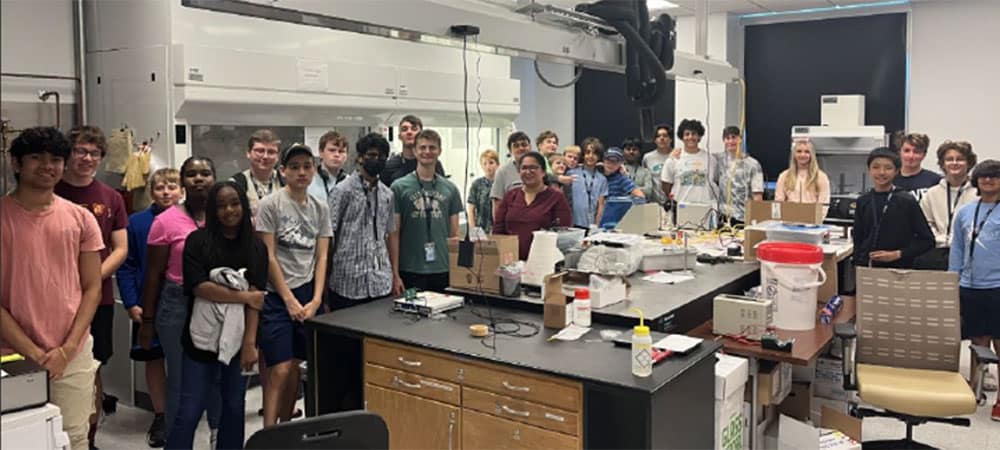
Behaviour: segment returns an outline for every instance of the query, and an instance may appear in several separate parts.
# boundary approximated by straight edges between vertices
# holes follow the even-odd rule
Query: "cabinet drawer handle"
[[[394,384],[403,386],[412,389],[421,389],[422,385],[418,383],[414,384],[409,383],[404,381],[397,376],[394,376],[393,379]]]
[[[519,386],[513,385],[506,381],[503,381],[502,384],[504,387],[512,391],[523,392],[528,392],[530,391],[530,387],[524,386]]]
[[[518,416],[525,417],[529,417],[530,415],[530,411],[521,411],[515,410],[511,408],[506,405],[501,405],[501,407],[502,411],[506,412],[506,413]]]
[[[548,419],[564,423],[566,419],[562,416],[546,412],[545,414],[545,418]]]
[[[407,360],[401,356],[397,358],[400,363],[407,366],[412,367],[418,367],[422,366],[422,362],[420,361],[411,361]]]

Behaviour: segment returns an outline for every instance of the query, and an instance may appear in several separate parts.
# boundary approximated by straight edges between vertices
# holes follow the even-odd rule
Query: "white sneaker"
[[[210,431],[210,449],[214,450],[217,448],[218,430],[219,429],[211,428]]]
[[[998,390],[998,386],[997,379],[991,372],[987,372],[983,380],[983,390],[989,392],[993,392]]]

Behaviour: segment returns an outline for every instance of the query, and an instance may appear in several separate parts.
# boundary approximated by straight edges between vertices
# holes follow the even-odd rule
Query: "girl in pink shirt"
[[[183,358],[182,335],[188,312],[187,300],[183,293],[183,250],[187,236],[204,224],[208,193],[215,181],[215,167],[210,158],[195,156],[185,160],[180,169],[181,183],[185,193],[185,200],[158,215],[153,223],[148,236],[147,269],[142,295],[142,323],[139,330],[139,344],[146,349],[151,348],[154,335],[158,337],[165,356],[167,373],[165,416],[164,430],[170,430],[179,407],[181,387],[181,370]],[[217,429],[221,405],[219,396],[214,394],[208,403],[210,429]]]

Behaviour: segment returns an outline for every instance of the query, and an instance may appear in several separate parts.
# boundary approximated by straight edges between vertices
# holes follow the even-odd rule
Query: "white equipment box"
[[[761,337],[773,323],[773,305],[771,300],[765,299],[757,299],[735,295],[723,294],[715,297],[713,303],[713,333],[717,335],[725,335],[742,336],[752,340],[760,340]]]

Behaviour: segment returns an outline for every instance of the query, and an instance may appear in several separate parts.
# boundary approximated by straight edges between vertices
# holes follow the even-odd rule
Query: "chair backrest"
[[[861,363],[906,368],[951,371],[958,371],[961,343],[958,274],[952,272],[871,268],[859,267],[857,271],[857,324],[858,334],[857,361]]]
[[[245,448],[249,450],[278,449],[332,449],[387,450],[389,439],[387,426],[379,415],[367,411],[359,410],[327,414],[280,424],[254,433],[246,443]]]

